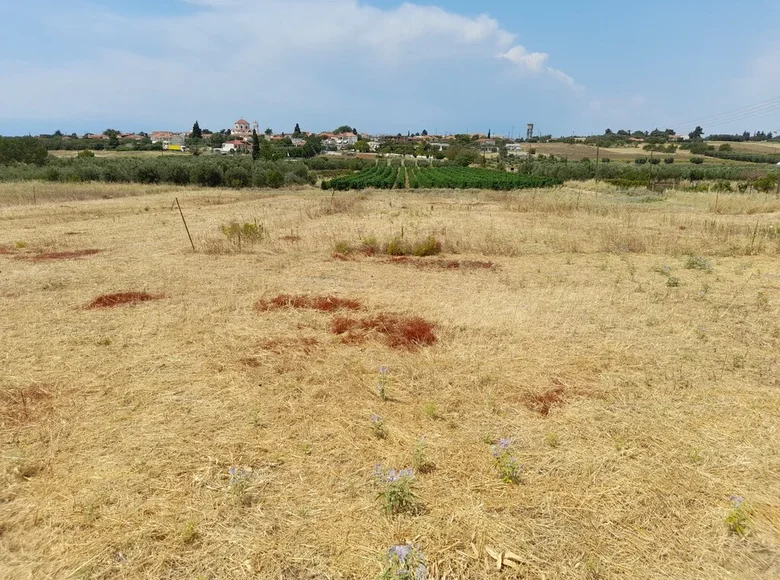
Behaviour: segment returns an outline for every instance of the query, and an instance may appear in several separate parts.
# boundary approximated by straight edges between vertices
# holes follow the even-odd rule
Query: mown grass
[[[177,190],[196,245],[226,224],[263,223],[264,240],[245,252],[226,255],[192,251],[170,191],[160,188],[145,196],[5,206],[0,211],[0,404],[0,578],[374,578],[386,569],[389,548],[412,544],[424,557],[430,578],[675,579],[774,578],[780,552],[780,521],[777,438],[780,293],[778,214],[755,210],[773,202],[764,195],[666,191],[661,202],[633,203],[627,193],[598,182],[549,193],[441,192],[365,193],[359,202],[328,206],[319,190],[222,196],[215,191]],[[333,246],[339,239],[358,247],[369,235],[384,243],[403,233],[403,240],[437,239],[442,255],[393,263],[389,256],[333,260]],[[133,291],[166,298],[114,308],[83,308],[95,298]],[[18,260],[20,254],[75,252],[86,248],[103,250],[78,260]],[[496,264],[496,268],[443,267],[452,262]]]

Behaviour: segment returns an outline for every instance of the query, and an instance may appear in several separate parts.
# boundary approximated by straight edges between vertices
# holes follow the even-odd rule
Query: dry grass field
[[[775,196],[669,192],[662,197],[586,183],[555,190],[517,193],[371,191],[330,196],[317,190],[244,192],[128,186],[0,184],[0,579],[373,579],[383,572],[382,559],[392,545],[412,543],[424,554],[429,579],[778,579],[780,572],[780,202]],[[413,509],[397,514],[383,512],[374,467],[415,468]],[[421,259],[345,253],[373,236],[379,244],[402,235],[409,243],[435,236],[443,253]],[[512,439],[508,452],[522,467],[516,482],[503,482],[491,451],[500,439]],[[193,253],[173,200],[178,195],[197,249]],[[243,242],[222,232],[232,221],[242,228]]]

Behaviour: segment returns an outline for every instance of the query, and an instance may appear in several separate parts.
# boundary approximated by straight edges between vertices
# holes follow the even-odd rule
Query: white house
[[[518,143],[506,143],[507,156],[519,156],[524,155],[523,148],[522,144]]]

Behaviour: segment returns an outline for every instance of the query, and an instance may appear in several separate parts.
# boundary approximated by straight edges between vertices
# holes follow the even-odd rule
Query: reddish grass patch
[[[49,414],[52,409],[52,393],[44,387],[36,385],[24,388],[0,391],[0,426],[19,426],[31,423]]]
[[[122,293],[109,294],[100,296],[94,299],[87,307],[91,309],[102,308],[108,308],[160,299],[163,296],[150,294],[143,292],[126,292]]]
[[[282,294],[268,301],[264,300],[258,301],[255,306],[257,310],[262,312],[272,310],[289,308],[298,309],[306,309],[317,310],[323,312],[333,312],[339,310],[358,310],[362,307],[359,301],[350,299],[345,299],[332,296],[295,296]]]
[[[0,255],[10,255],[16,253],[16,250],[8,246],[4,246],[0,245]]]
[[[553,407],[562,405],[565,401],[566,387],[562,380],[558,379],[552,379],[555,386],[541,393],[530,396],[525,405],[531,410],[538,412],[543,416],[548,416]]]
[[[433,260],[421,258],[417,258],[406,256],[392,257],[389,262],[395,264],[409,264],[419,268],[432,268],[474,270],[483,269],[490,269],[494,268],[495,264],[491,262],[484,261],[454,260],[447,260],[439,259]]]
[[[299,242],[301,239],[301,237],[296,235],[285,235],[280,238],[281,240],[293,243],[295,242]]]
[[[333,253],[332,256],[333,259],[339,261],[354,261],[356,260],[352,257],[346,254],[340,253]]]
[[[97,254],[102,251],[98,249],[85,249],[81,250],[56,252],[50,252],[38,254],[22,256],[17,256],[17,259],[36,261],[61,260],[76,259]]]
[[[359,319],[344,317],[335,317],[331,324],[331,332],[338,335],[342,335],[342,342],[349,344],[358,344],[368,339],[371,335],[378,334],[386,344],[392,348],[403,349],[413,349],[423,346],[431,345],[436,342],[437,338],[434,333],[435,325],[419,317],[408,317],[382,313],[376,316]]]

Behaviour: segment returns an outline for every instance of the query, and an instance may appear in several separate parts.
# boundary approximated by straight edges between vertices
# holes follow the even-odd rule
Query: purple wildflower
[[[744,497],[735,495],[731,496],[730,500],[734,505],[737,508],[741,506],[741,505],[744,501]]]
[[[405,545],[394,545],[389,549],[388,554],[391,558],[396,557],[401,565],[405,564],[407,559],[413,550],[413,546],[410,543]]]

